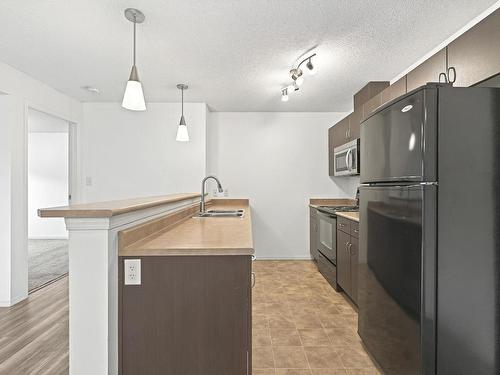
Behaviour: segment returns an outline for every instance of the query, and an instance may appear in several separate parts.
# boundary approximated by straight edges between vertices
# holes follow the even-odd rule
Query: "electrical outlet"
[[[125,259],[124,264],[124,275],[125,285],[141,285],[141,259]]]

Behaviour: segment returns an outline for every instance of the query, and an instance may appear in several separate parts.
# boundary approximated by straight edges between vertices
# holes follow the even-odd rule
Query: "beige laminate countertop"
[[[201,197],[200,193],[184,193],[182,194],[174,194],[159,196],[140,198],[136,198],[84,204],[80,204],[67,206],[39,209],[37,214],[41,217],[90,218],[105,217],[109,217],[166,204]]]
[[[337,212],[336,215],[339,216],[358,222],[359,222],[359,212]]]
[[[311,198],[309,202],[309,206],[313,208],[317,208],[320,206],[348,206],[355,205],[356,201],[352,199],[344,198]]]
[[[253,246],[251,215],[249,203],[246,199],[225,202],[214,200],[209,209],[235,210],[244,209],[244,216],[240,218],[232,217],[211,217],[199,218],[191,216],[177,224],[134,243],[119,251],[119,256],[151,256],[216,255],[250,255],[254,253]]]

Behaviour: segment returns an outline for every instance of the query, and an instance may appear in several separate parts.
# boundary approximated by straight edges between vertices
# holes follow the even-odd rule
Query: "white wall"
[[[207,129],[207,171],[219,177],[224,187],[228,189],[230,197],[248,197],[251,201],[255,250],[258,258],[309,258],[309,244],[308,203],[310,198],[333,198],[354,197],[359,178],[355,177],[333,179],[328,176],[328,128],[346,115],[345,113],[209,113]]]
[[[0,205],[0,271],[0,306],[9,306],[27,297],[28,289],[27,241],[28,233],[27,152],[27,114],[28,108],[34,108],[78,124],[81,122],[81,103],[5,64],[0,63],[0,91],[8,95],[0,95],[0,138],[2,145],[2,149],[0,153],[0,190],[1,194]]]
[[[28,231],[29,239],[55,239],[68,237],[63,218],[40,218],[37,212],[39,208],[46,207],[62,206],[68,204],[69,164],[69,124],[65,121],[35,110],[29,110],[28,115]]]
[[[134,112],[123,109],[119,103],[84,103],[83,108],[84,115],[83,148],[83,161],[85,177],[91,179],[92,185],[84,187],[85,201],[97,201],[185,192],[199,192],[201,181],[205,174],[206,162],[206,105],[202,103],[188,103],[183,107],[190,135],[190,142],[179,142],[175,140],[177,128],[180,118],[180,103],[149,103],[146,112]]]

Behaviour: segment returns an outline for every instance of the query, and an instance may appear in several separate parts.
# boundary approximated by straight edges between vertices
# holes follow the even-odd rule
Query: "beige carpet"
[[[51,281],[60,277],[68,272],[68,240],[28,240],[28,283],[29,291],[36,289]]]

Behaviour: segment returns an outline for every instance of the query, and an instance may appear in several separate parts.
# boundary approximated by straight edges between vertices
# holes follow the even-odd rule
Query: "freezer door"
[[[435,362],[435,345],[434,341],[435,311],[435,205],[436,187],[417,184],[404,186],[362,187],[360,191],[360,225],[358,297],[359,315],[358,331],[365,345],[387,375],[427,375],[434,374]]]
[[[360,153],[361,165],[361,183],[408,181],[435,181],[436,177],[437,101],[437,89],[433,87],[419,90],[407,96],[376,113],[361,124],[361,149]]]

